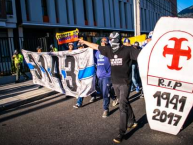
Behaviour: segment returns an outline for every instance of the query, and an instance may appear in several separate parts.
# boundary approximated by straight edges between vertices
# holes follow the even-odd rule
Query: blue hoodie
[[[100,51],[97,51],[95,55],[95,56],[97,60],[97,77],[100,78],[111,77],[111,67],[110,62],[108,58],[100,54]]]

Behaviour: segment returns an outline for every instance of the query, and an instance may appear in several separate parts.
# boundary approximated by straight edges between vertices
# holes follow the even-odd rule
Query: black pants
[[[135,117],[131,106],[128,100],[128,97],[130,93],[130,86],[126,84],[113,84],[113,86],[115,93],[119,99],[119,103],[120,119],[119,132],[120,134],[124,134],[126,131],[128,126],[129,128],[135,121]]]
[[[21,74],[26,78],[30,78],[24,73],[22,64],[18,64],[20,65],[16,68],[16,81],[19,81],[20,77],[20,73]]]

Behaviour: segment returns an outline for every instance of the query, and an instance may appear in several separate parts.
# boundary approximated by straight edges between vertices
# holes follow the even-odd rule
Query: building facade
[[[23,28],[27,27],[31,27],[35,28],[39,27],[54,28],[68,28],[66,29],[75,28],[83,29],[104,30],[117,30],[123,32],[134,32],[133,11],[133,0],[20,0],[21,19],[20,23]],[[147,33],[153,29],[158,19],[163,16],[177,16],[176,0],[140,0],[141,14],[141,33]]]
[[[87,40],[95,42],[98,37],[108,36],[111,31],[119,31],[123,37],[134,36],[134,31],[133,0],[0,0],[0,52],[3,56],[0,55],[0,64],[2,61],[2,57],[5,57],[4,53],[9,51],[10,54],[12,54],[14,49],[20,49],[22,48],[30,50],[35,51],[37,46],[39,45],[43,47],[44,51],[47,51],[48,46],[52,43],[57,44],[54,36],[56,32],[60,32],[73,30],[77,27],[80,31],[80,36]],[[165,16],[177,16],[177,5],[176,0],[135,0],[140,3],[140,7],[141,33],[147,33],[153,30],[156,23],[160,17]],[[6,48],[4,45],[2,37],[7,37]],[[64,46],[58,46],[60,50],[64,50]],[[10,42],[9,39],[13,37]],[[10,65],[7,67],[10,68]]]

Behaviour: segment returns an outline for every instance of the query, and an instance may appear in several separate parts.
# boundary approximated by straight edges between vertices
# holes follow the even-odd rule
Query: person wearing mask
[[[50,46],[50,52],[58,52],[58,50],[52,43]]]
[[[15,50],[14,53],[14,55],[12,57],[16,70],[16,79],[15,83],[19,83],[20,81],[20,73],[24,76],[25,80],[28,80],[29,78],[23,71],[23,67],[22,62],[23,64],[23,58],[22,54],[17,51],[19,50]]]
[[[130,71],[131,65],[131,61],[133,60],[137,60],[138,55],[140,51],[137,49],[133,48],[133,46],[126,46],[120,47],[120,34],[117,32],[112,32],[109,37],[109,40],[110,46],[100,46],[96,44],[85,41],[79,38],[79,42],[88,46],[93,49],[98,50],[100,51],[101,55],[103,55],[109,58],[111,65],[111,76],[113,87],[115,91],[116,96],[119,97],[119,104],[120,118],[119,131],[118,135],[112,140],[116,143],[120,143],[123,139],[125,135],[127,129],[130,129],[136,127],[137,125],[133,111],[131,106],[128,100],[129,92],[131,81],[131,74],[130,76],[131,70]]]

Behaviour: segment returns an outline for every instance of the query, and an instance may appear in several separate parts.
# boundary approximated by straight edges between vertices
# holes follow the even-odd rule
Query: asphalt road
[[[0,113],[0,145],[110,145],[115,144],[112,139],[118,134],[119,114],[118,106],[114,107],[110,106],[111,115],[107,118],[102,118],[103,109],[102,106],[102,99],[98,99],[95,103],[89,103],[90,96],[84,100],[84,105],[82,108],[76,109],[72,107],[76,102],[76,99],[72,97],[66,97],[60,94],[57,94],[43,99],[9,111]],[[177,136],[172,135],[152,130],[150,128],[147,121],[145,110],[145,104],[144,99],[140,99],[139,97],[131,97],[131,104],[139,124],[139,126],[133,130],[127,133],[126,138],[121,144],[125,145],[193,145],[193,113],[190,114],[186,122],[185,127]]]

